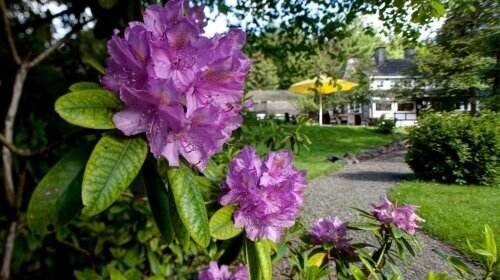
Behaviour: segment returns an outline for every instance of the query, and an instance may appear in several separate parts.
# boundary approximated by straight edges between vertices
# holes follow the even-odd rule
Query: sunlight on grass
[[[379,147],[390,143],[396,138],[401,137],[401,134],[389,135],[384,135],[376,132],[373,128],[367,127],[337,126],[330,127],[308,126],[304,128],[304,133],[308,135],[312,143],[309,147],[309,151],[304,149],[295,157],[294,162],[299,169],[308,169],[308,179],[312,179],[321,176],[326,175],[342,167],[343,165],[331,163],[327,158],[332,155],[342,156],[346,153],[351,153],[355,154],[364,149]]]
[[[489,224],[495,234],[496,243],[500,246],[500,188],[481,186],[471,186],[449,185],[434,183],[415,182],[405,182],[398,185],[389,192],[389,199],[404,203],[409,203],[420,206],[418,214],[422,216],[426,221],[423,226],[423,230],[436,237],[456,247],[467,254],[466,238],[479,243],[483,243],[483,235],[484,225]]]

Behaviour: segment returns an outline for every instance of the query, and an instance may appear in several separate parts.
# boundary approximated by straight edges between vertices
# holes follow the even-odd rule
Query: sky
[[[229,23],[236,23],[237,19],[235,17],[231,18],[220,14],[218,15],[207,8],[206,7],[205,12],[208,18],[212,18],[208,22],[208,24],[205,29],[205,35],[209,37],[213,36],[216,33],[222,33],[227,32]],[[433,20],[430,25],[426,28],[422,28],[421,32],[420,41],[424,41],[435,36],[437,31],[443,24],[446,18],[442,17],[442,18]],[[371,26],[376,30],[381,31],[383,28],[383,23],[379,20],[377,15],[366,15],[362,17],[364,23]],[[382,39],[387,39],[380,32],[379,34]]]

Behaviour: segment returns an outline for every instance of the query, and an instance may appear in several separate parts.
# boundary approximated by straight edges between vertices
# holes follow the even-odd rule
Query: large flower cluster
[[[385,197],[381,197],[381,204],[379,205],[372,204],[372,213],[376,219],[382,223],[383,225],[388,226],[392,223],[397,227],[405,231],[410,234],[414,234],[416,229],[419,228],[417,222],[421,222],[425,221],[416,214],[417,207],[412,205],[407,204],[400,207],[397,207],[392,203]]]
[[[233,273],[230,272],[227,265],[223,265],[219,268],[217,262],[211,260],[209,267],[205,270],[198,272],[198,280],[248,280],[248,270],[246,266],[240,264],[236,271]]]
[[[307,183],[305,179],[306,170],[298,171],[292,164],[292,155],[289,151],[269,152],[262,162],[258,156],[254,148],[246,146],[239,155],[234,158],[230,165],[224,188],[226,192],[220,199],[221,205],[239,204],[239,208],[234,215],[234,221],[237,228],[244,227],[248,238],[253,241],[257,238],[268,239],[278,242],[285,228],[290,227],[294,224],[299,211],[303,203],[303,193]]]
[[[238,105],[243,96],[244,80],[249,71],[251,63],[240,50],[247,38],[242,30],[231,30],[225,35],[216,35],[210,39],[201,35],[206,24],[202,7],[188,8],[183,5],[183,0],[170,0],[165,7],[154,5],[148,6],[144,14],[144,22],[131,22],[124,31],[124,38],[119,37],[117,32],[108,42],[108,49],[110,56],[107,60],[107,69],[102,81],[104,87],[118,94],[127,107],[114,115],[113,122],[126,135],[133,135],[145,132],[149,141],[151,151],[156,158],[162,156],[166,158],[171,166],[178,166],[181,154],[189,163],[197,166],[203,172],[209,158],[221,149],[233,130],[240,126],[242,119],[239,113],[244,106]]]
[[[333,245],[338,250],[348,250],[350,247],[349,239],[347,239],[347,223],[343,223],[336,215],[335,217],[321,218],[316,221],[311,228],[309,232],[312,238],[313,244],[319,244],[328,243]]]

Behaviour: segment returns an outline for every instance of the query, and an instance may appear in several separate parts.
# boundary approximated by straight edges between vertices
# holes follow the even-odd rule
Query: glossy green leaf
[[[87,90],[100,90],[101,88],[99,84],[92,82],[79,82],[72,84],[69,88],[69,89],[71,92]]]
[[[306,267],[314,266],[319,267],[322,265],[324,259],[327,254],[323,252],[319,252],[310,257],[307,262]]]
[[[123,104],[122,103],[115,94],[109,91],[98,89],[87,89],[85,90],[75,91],[62,96],[55,102],[55,110],[64,120],[72,124],[83,127],[95,129],[113,129],[115,126],[112,120],[113,115],[123,108]]]
[[[259,260],[257,252],[255,248],[255,244],[251,241],[247,239],[245,239],[244,244],[244,250],[246,262],[248,268],[250,279],[251,280],[258,280],[262,279],[262,276],[260,271],[260,267]]]
[[[208,216],[203,198],[201,192],[196,183],[193,172],[186,166],[182,164],[180,167],[170,167],[167,172],[170,185],[174,198],[177,211],[183,223],[192,239],[205,249],[210,244],[210,234]]]
[[[270,253],[266,245],[266,241],[258,241],[254,243],[254,245],[257,255],[259,263],[259,268],[261,272],[262,278],[265,280],[271,280],[272,278],[272,265]]]
[[[497,249],[495,240],[493,232],[490,226],[489,225],[485,225],[485,233],[484,231],[485,237],[485,246],[486,250],[490,253],[490,260],[493,264],[494,263],[497,261]]]
[[[366,280],[367,278],[364,273],[363,273],[361,269],[360,269],[356,266],[352,264],[349,267],[349,269],[351,272],[354,278],[354,279],[359,280]]]
[[[149,204],[156,224],[160,232],[164,238],[167,244],[173,241],[174,234],[169,207],[168,189],[163,183],[156,169],[155,162],[146,161],[142,170]]]
[[[217,211],[214,214],[210,219],[209,223],[210,231],[210,235],[215,238],[221,240],[225,240],[230,239],[240,234],[243,230],[243,228],[235,228],[232,219],[233,213],[237,210],[237,206],[233,205],[229,205],[221,208]]]
[[[474,274],[470,268],[461,260],[457,257],[453,256],[449,256],[448,258],[447,256],[447,260],[460,274],[465,275],[465,274],[474,275]]]
[[[190,245],[190,239],[191,241],[189,234],[180,217],[177,211],[172,193],[173,192],[168,192],[169,196],[169,210],[174,231],[175,235],[176,238],[181,245],[186,249],[188,249]]]
[[[87,145],[70,152],[66,155],[55,164],[43,178],[37,186],[31,197],[28,207],[28,224],[31,230],[39,234],[43,234],[52,231],[60,225],[67,223],[80,211],[83,206],[81,199],[81,185],[84,168],[91,150],[91,146]]]
[[[113,134],[106,134],[101,138],[92,152],[86,167],[83,178],[82,191],[82,199],[85,207],[82,211],[83,215],[91,216],[99,213],[111,205],[126,189],[138,174],[146,158],[148,146],[144,139],[140,137],[132,137],[126,138]]]

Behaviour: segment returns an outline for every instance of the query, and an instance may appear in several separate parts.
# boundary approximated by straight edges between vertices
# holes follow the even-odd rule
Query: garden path
[[[354,211],[349,207],[355,207],[368,210],[372,202],[379,204],[379,198],[398,182],[412,173],[404,160],[405,151],[397,151],[388,153],[369,160],[363,161],[358,164],[349,165],[327,176],[318,178],[310,182],[306,192],[306,201],[301,216],[306,226],[309,227],[317,218],[337,215],[342,221],[354,221],[359,219]],[[416,236],[422,244],[423,249],[416,258],[410,259],[411,266],[402,270],[406,279],[417,280],[426,278],[427,273],[431,271],[455,274],[454,270],[431,250],[438,249],[450,255],[460,255],[455,249],[419,231]],[[366,240],[366,236],[350,236],[356,241]]]

